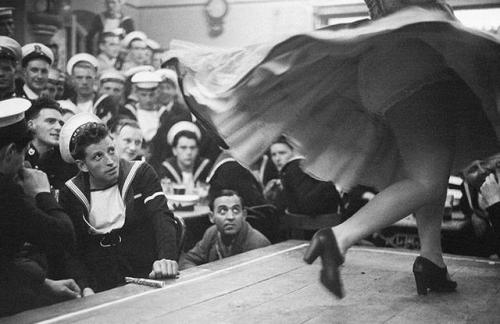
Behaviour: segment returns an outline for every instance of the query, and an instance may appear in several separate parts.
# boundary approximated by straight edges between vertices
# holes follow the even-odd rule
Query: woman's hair
[[[85,157],[85,149],[89,146],[93,144],[97,144],[104,139],[109,135],[107,127],[103,124],[95,122],[89,122],[77,128],[74,133],[71,139],[70,146],[70,150],[72,157],[76,160],[83,160]]]

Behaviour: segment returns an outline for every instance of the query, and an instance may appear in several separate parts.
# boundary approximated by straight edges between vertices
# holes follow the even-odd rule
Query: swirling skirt
[[[261,156],[278,135],[287,134],[306,158],[304,165],[307,171],[320,179],[333,181],[339,186],[346,189],[358,183],[382,189],[397,179],[400,157],[395,138],[385,118],[386,112],[424,88],[446,82],[463,83],[465,92],[472,92],[477,104],[456,104],[454,117],[456,141],[454,170],[458,170],[473,159],[483,158],[499,151],[494,126],[500,122],[498,111],[500,88],[500,42],[492,36],[466,28],[442,12],[412,7],[384,18],[295,36],[279,43],[255,45],[240,49],[215,49],[177,41],[172,42],[170,55],[178,58],[184,68],[181,86],[187,102],[197,116],[228,145],[230,154],[243,164],[250,165]]]

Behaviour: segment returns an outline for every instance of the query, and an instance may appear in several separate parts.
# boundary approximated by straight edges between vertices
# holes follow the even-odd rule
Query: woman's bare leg
[[[424,206],[417,211],[416,216],[418,230],[421,248],[420,255],[428,259],[440,267],[445,267],[445,265],[442,257],[441,234],[441,226],[444,210],[444,205],[446,197],[446,190],[442,195],[442,199],[435,204],[428,205]]]
[[[402,180],[396,182],[385,189],[350,218],[333,229],[341,253],[345,253],[348,248],[364,237],[397,221],[418,210],[418,224],[423,250],[426,255],[439,255],[439,257],[432,257],[431,261],[441,258],[440,233],[440,224],[442,215],[438,215],[438,208],[429,206],[438,206],[443,203],[443,194],[446,190],[453,158],[454,142],[453,118],[447,115],[447,110],[444,106],[449,105],[451,95],[441,91],[436,92],[434,87],[428,87],[392,109],[385,115],[395,137],[402,157]],[[432,209],[432,213],[421,214]],[[437,264],[442,264],[442,260]]]

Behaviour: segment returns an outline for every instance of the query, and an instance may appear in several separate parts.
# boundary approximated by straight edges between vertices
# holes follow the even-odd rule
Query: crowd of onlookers
[[[301,170],[302,157],[284,134],[276,140],[254,166],[244,167],[216,145],[217,139],[191,113],[182,98],[174,63],[162,60],[165,49],[139,31],[135,31],[132,20],[120,14],[119,1],[108,0],[106,13],[97,15],[88,37],[88,52],[70,56],[65,71],[54,69],[54,52],[42,43],[20,44],[11,37],[0,36],[0,201],[0,316],[68,299],[83,297],[124,284],[124,277],[174,278],[180,270],[278,242],[289,237],[283,219],[289,213],[312,215],[335,213],[348,218],[376,194],[376,189],[359,186],[343,192],[332,183],[318,180]],[[499,254],[498,232],[500,193],[497,158],[484,161],[477,161],[465,170],[463,209],[472,222],[475,234],[489,248],[482,254],[486,256]],[[182,252],[179,239],[180,220],[175,217],[164,194],[171,191],[173,185],[182,186],[185,192],[206,197],[210,207],[209,219],[213,224],[193,248]]]

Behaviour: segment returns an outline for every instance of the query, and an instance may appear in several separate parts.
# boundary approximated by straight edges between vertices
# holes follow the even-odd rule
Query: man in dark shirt
[[[47,174],[51,186],[53,190],[59,190],[63,187],[65,182],[78,173],[77,167],[62,160],[59,150],[59,134],[63,123],[62,118],[62,111],[59,105],[56,101],[46,98],[41,98],[33,101],[31,108],[26,112],[26,118],[29,128],[34,132],[34,138],[30,145],[25,158],[32,168],[38,169],[43,171]]]
[[[39,170],[23,168],[25,152],[31,137],[24,118],[24,112],[30,105],[29,100],[18,98],[12,98],[0,102],[0,208],[2,212],[0,216],[0,316],[8,315],[27,309],[41,306],[47,303],[80,296],[80,290],[73,280],[61,280],[55,281],[47,278],[45,270],[40,264],[25,256],[20,256],[19,252],[25,242],[30,242],[40,247],[42,251],[62,251],[65,247],[69,249],[73,246],[75,238],[72,224],[69,218],[51,195],[49,183],[45,174]]]

